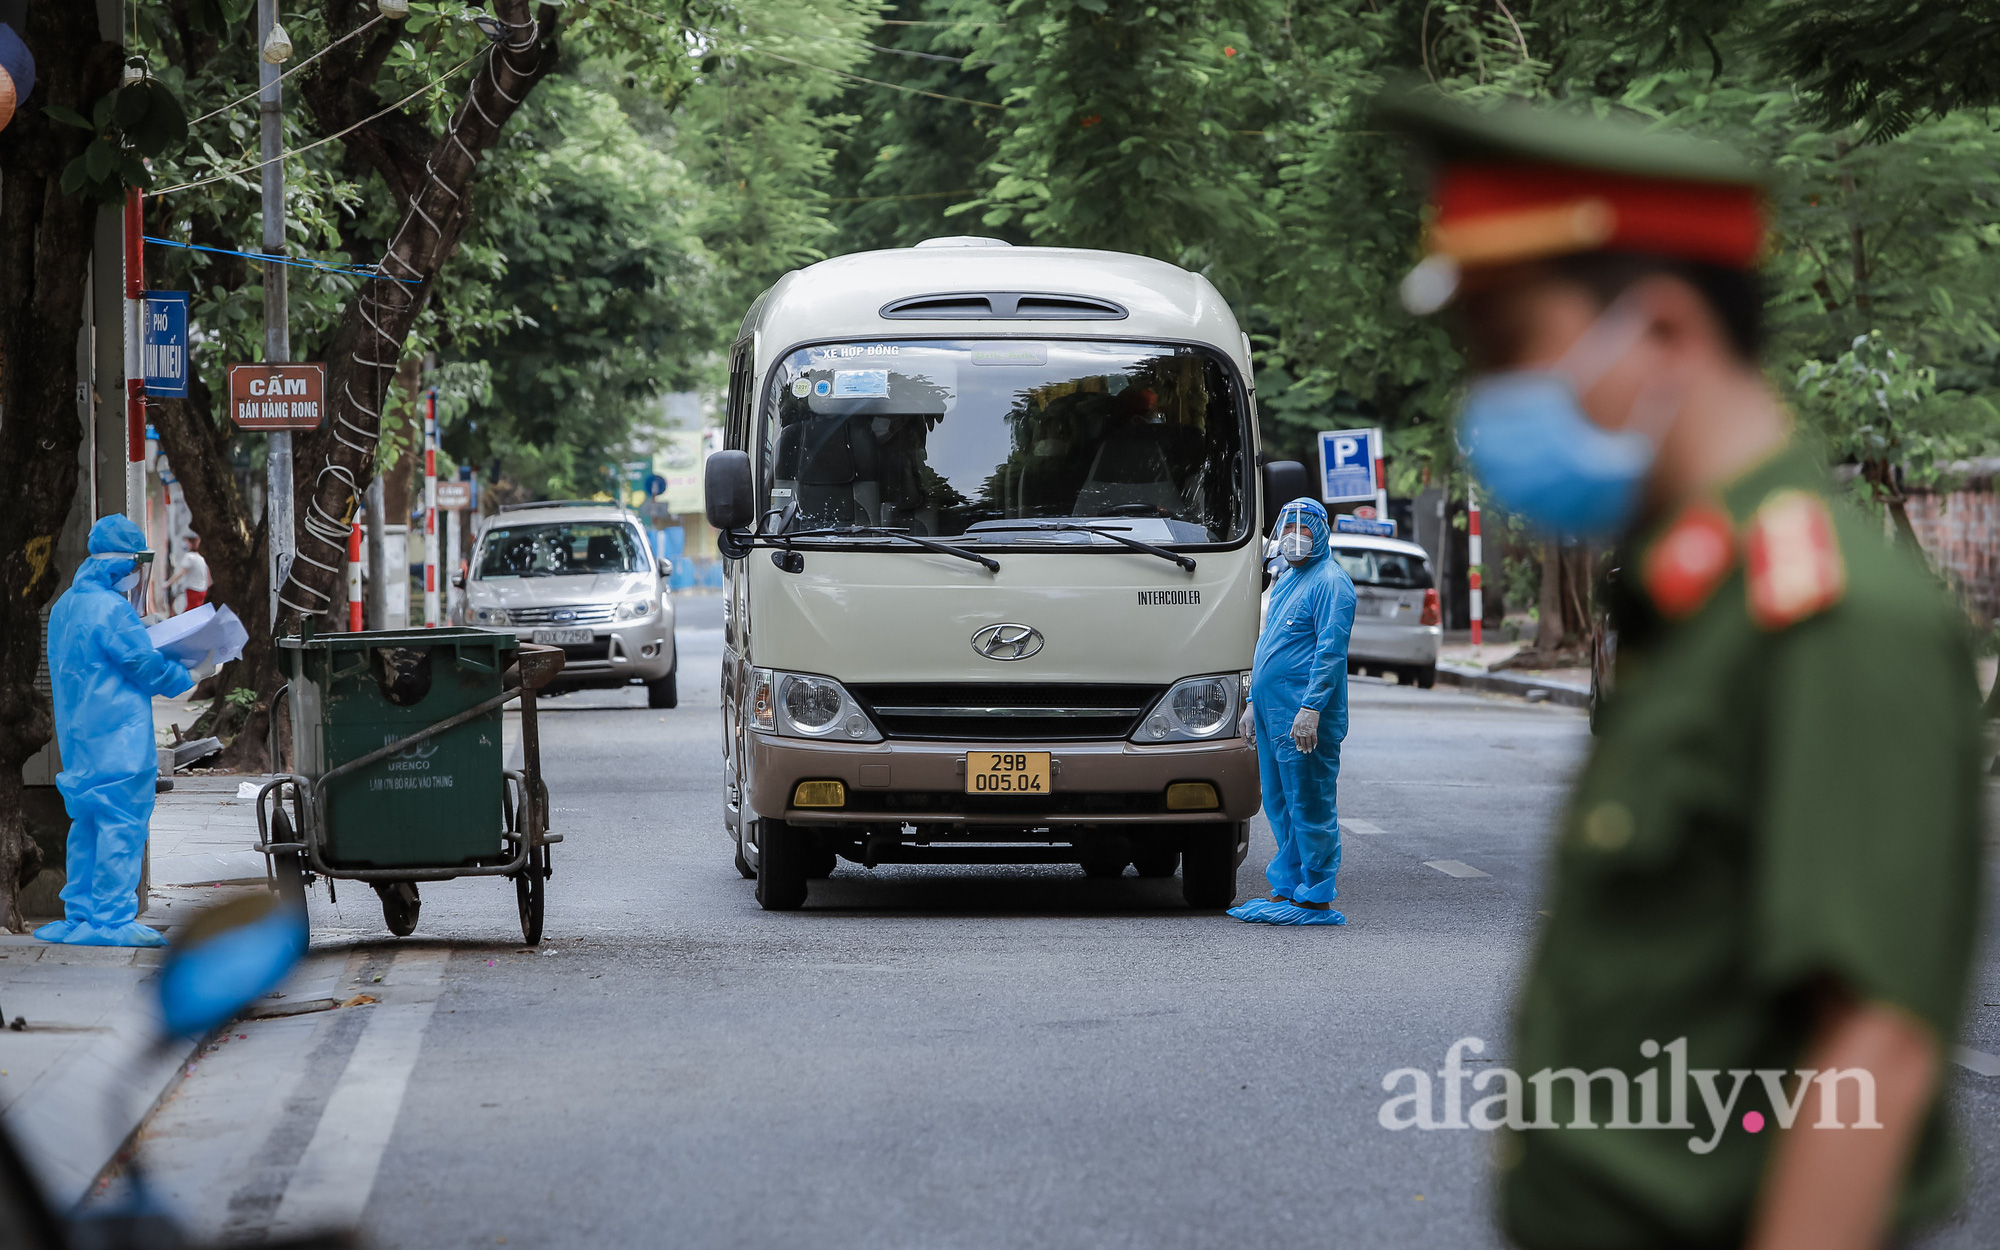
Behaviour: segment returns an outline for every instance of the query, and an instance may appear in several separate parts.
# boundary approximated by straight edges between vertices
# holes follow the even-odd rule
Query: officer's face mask
[[[1655,391],[1642,396],[1624,429],[1611,432],[1594,423],[1585,415],[1580,398],[1638,343],[1647,328],[1644,316],[1628,302],[1614,302],[1553,366],[1496,373],[1477,379],[1467,394],[1458,421],[1458,439],[1478,477],[1499,504],[1536,527],[1567,537],[1608,537],[1623,530],[1641,503],[1643,483],[1657,452],[1659,439],[1681,404],[1678,398]]]

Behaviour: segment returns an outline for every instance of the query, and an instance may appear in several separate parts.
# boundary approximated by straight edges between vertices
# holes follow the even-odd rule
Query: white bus
[[[787,274],[751,306],[732,349],[725,449],[707,464],[707,504],[727,557],[723,689],[726,827],[764,908],[794,909],[838,863],[1077,863],[1090,876],[1181,876],[1184,899],[1199,909],[1228,906],[1259,800],[1256,754],[1237,729],[1258,627],[1262,531],[1279,502],[1310,492],[1303,466],[1259,463],[1247,338],[1206,278],[1145,257],[957,238],[833,259]]]

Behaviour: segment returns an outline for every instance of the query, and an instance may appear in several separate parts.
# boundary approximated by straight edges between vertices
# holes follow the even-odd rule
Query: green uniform
[[[1655,1122],[1668,1120],[1678,1091],[1691,1128],[1530,1128],[1504,1134],[1502,1196],[1506,1229],[1524,1247],[1736,1246],[1745,1234],[1776,1135],[1777,1114],[1758,1071],[1798,1069],[1814,1023],[1815,992],[1830,984],[1918,1017],[1946,1047],[1956,1040],[1975,936],[1981,875],[1981,726],[1966,624],[1918,562],[1885,542],[1879,524],[1826,499],[1829,477],[1812,456],[1792,447],[1734,482],[1715,499],[1657,525],[1628,544],[1609,595],[1619,645],[1615,681],[1596,742],[1562,829],[1549,920],[1525,986],[1510,1065],[1525,1080],[1541,1069],[1619,1069],[1631,1079],[1629,1119],[1641,1119],[1645,1072],[1653,1070]],[[1962,1163],[1947,1133],[1939,1097],[1920,1136],[1894,1215],[1898,1230],[1944,1213],[1960,1193]],[[1574,1077],[1523,1090],[1527,1116],[1569,1125],[1577,1112]],[[1719,1138],[1691,1070],[1706,1070],[1719,1097],[1729,1094],[1733,1070],[1748,1070]],[[1591,1085],[1590,1117],[1604,1126],[1614,1111],[1609,1078]],[[1818,1119],[1821,1089],[1804,1095],[1797,1123]],[[1683,1055],[1640,1051],[1686,1039]],[[1768,1125],[1752,1134],[1743,1121],[1754,1110]],[[1797,1078],[1776,1081],[1788,1099]]]

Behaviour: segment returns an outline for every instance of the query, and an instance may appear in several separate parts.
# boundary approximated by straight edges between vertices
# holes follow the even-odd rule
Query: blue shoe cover
[[[1346,925],[1344,914],[1336,910],[1315,910],[1291,904],[1270,906],[1259,919],[1266,923],[1277,925]]]
[[[39,940],[51,943],[65,943],[72,932],[77,928],[80,922],[65,919],[46,924],[34,930],[33,936]]]
[[[165,947],[168,943],[165,936],[149,926],[133,921],[120,926],[104,927],[88,923],[80,924],[63,940],[65,944],[78,945],[125,947]]]
[[[1245,922],[1262,922],[1268,919],[1270,913],[1273,909],[1287,906],[1267,898],[1256,898],[1227,911],[1227,915]]]

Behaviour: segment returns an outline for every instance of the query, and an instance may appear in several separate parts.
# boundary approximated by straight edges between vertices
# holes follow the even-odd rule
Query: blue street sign
[[[1374,451],[1374,430],[1322,431],[1318,436],[1322,502],[1337,503],[1375,499],[1378,488]]]
[[[1385,537],[1394,537],[1396,530],[1395,522],[1391,520],[1381,520],[1359,517],[1347,514],[1342,514],[1334,516],[1334,527],[1336,532],[1361,534]]]
[[[141,302],[140,354],[144,386],[148,395],[161,398],[184,398],[188,397],[189,363],[188,341],[189,297],[187,292],[143,292]]]
[[[665,478],[655,472],[647,477],[645,485],[645,493],[650,497],[656,497],[666,492],[668,484]]]

